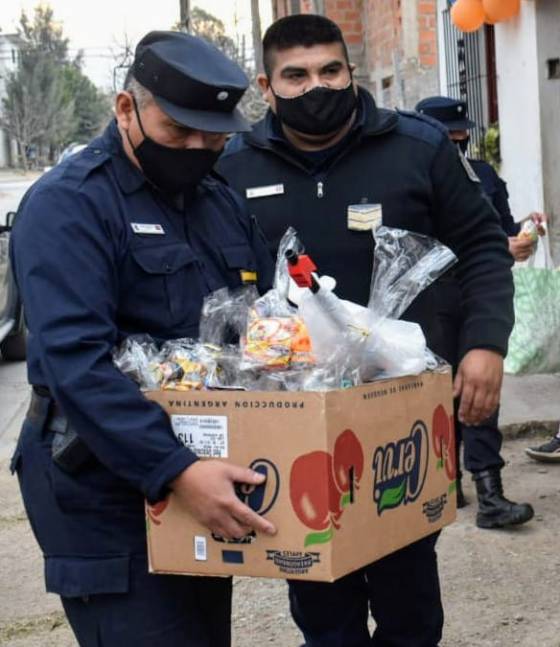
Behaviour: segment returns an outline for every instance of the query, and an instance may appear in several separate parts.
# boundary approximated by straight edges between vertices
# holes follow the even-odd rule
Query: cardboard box
[[[443,372],[376,382],[346,390],[318,393],[204,391],[200,392],[152,392],[147,395],[170,414],[176,435],[200,455],[223,458],[267,473],[266,484],[243,492],[245,502],[272,521],[278,529],[276,537],[250,536],[236,542],[226,542],[193,520],[171,495],[166,502],[147,509],[149,559],[152,572],[215,575],[237,575],[331,581],[438,530],[455,519],[455,459],[450,372]]]

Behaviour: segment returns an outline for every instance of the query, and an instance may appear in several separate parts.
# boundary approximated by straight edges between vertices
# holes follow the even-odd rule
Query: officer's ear
[[[133,119],[134,109],[133,98],[131,93],[123,90],[118,93],[115,102],[115,113],[118,125],[124,130],[128,130]]]
[[[270,83],[267,75],[263,73],[259,73],[256,78],[257,84],[265,101],[274,109],[275,107],[275,102],[273,92],[272,94]]]

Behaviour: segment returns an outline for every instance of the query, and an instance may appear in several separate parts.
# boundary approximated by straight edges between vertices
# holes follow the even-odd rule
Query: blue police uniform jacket
[[[77,474],[64,473],[51,459],[51,433],[25,422],[14,458],[30,522],[46,557],[47,589],[67,596],[122,590],[129,555],[145,553],[144,498],[153,503],[164,497],[169,482],[197,458],[176,440],[164,410],[145,399],[137,385],[112,364],[112,350],[129,334],[147,333],[160,340],[197,336],[203,298],[216,288],[241,286],[241,270],[257,271],[262,291],[272,284],[273,262],[265,242],[241,201],[221,179],[208,177],[198,186],[195,198],[181,208],[163,198],[125,156],[117,126],[113,121],[100,138],[41,178],[23,198],[11,240],[11,260],[24,307],[28,331],[28,377],[30,384],[46,387],[95,458]],[[139,225],[159,225],[161,233],[153,235]]]
[[[458,257],[453,279],[461,286],[461,324],[459,356],[474,348],[487,348],[505,355],[513,320],[511,256],[495,210],[483,194],[476,176],[462,163],[457,148],[450,142],[446,129],[438,122],[422,115],[379,109],[368,92],[360,88],[357,115],[351,131],[340,143],[328,150],[309,154],[295,149],[283,135],[277,119],[271,111],[247,133],[234,136],[216,166],[232,187],[246,197],[250,212],[255,215],[274,252],[287,225],[294,226],[321,273],[332,275],[337,281],[337,295],[360,304],[368,304],[374,245],[371,231],[355,231],[348,226],[348,206],[364,203],[381,203],[383,224],[435,237],[451,248]],[[438,283],[422,293],[402,317],[421,324],[432,349],[444,357],[449,355],[445,332],[435,316],[446,300]]]
[[[481,160],[469,159],[469,162],[481,182],[483,190],[500,216],[502,228],[508,236],[515,236],[520,232],[521,225],[515,221],[510,208],[509,201],[509,197],[506,184],[499,176],[494,169],[488,162]]]

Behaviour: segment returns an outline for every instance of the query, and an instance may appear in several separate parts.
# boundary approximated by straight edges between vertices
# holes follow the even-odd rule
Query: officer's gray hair
[[[152,93],[135,79],[134,76],[130,75],[126,82],[125,90],[134,95],[139,110],[143,109],[153,101],[153,97]]]

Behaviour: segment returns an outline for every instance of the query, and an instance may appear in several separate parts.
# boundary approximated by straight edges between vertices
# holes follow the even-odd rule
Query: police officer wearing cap
[[[231,582],[227,579],[149,575],[147,562],[144,500],[155,505],[172,489],[189,512],[211,530],[227,538],[243,536],[249,529],[274,534],[274,527],[235,498],[234,482],[259,484],[263,477],[248,469],[224,462],[202,461],[176,439],[164,410],[144,398],[138,387],[112,364],[112,350],[127,336],[144,332],[159,340],[197,336],[203,298],[214,289],[239,287],[246,272],[256,273],[261,290],[270,287],[273,260],[240,199],[211,171],[229,132],[247,129],[236,107],[248,84],[241,69],[208,43],[184,33],[151,32],[140,41],[126,86],[116,97],[115,119],[97,140],[41,178],[24,197],[13,232],[11,259],[25,309],[28,331],[28,378],[33,387],[32,401],[11,464],[17,472],[28,517],[45,558],[46,591],[58,594],[80,646],[192,647],[227,647],[230,643]]]
[[[465,468],[472,473],[476,488],[479,507],[476,522],[480,528],[496,528],[522,524],[530,520],[534,514],[532,506],[527,503],[517,504],[504,497],[501,476],[501,470],[505,464],[500,454],[502,435],[498,427],[498,410],[480,425],[472,426],[456,423],[456,446],[459,458],[459,450],[462,439]],[[525,260],[532,251],[533,241],[516,238],[521,226],[514,221],[509,205],[506,184],[486,161],[461,158],[467,172],[480,181],[484,191],[499,214],[502,228],[508,236],[510,251],[516,260]],[[477,125],[468,118],[466,101],[440,96],[433,96],[420,101],[416,107],[417,111],[442,123],[448,131],[450,139],[460,148],[462,155],[466,154],[469,141],[468,131]],[[446,349],[445,356],[456,367],[459,330],[461,326],[461,292],[457,281],[451,275],[444,283],[445,289],[440,302],[440,317],[445,330]],[[460,471],[457,483],[457,506],[462,507],[466,504],[461,485]],[[541,214],[532,214],[540,225]]]
[[[342,298],[368,305],[374,248],[371,227],[379,223],[435,237],[453,249],[458,258],[457,271],[461,285],[468,295],[460,343],[461,363],[454,389],[461,398],[460,415],[471,424],[487,417],[497,407],[504,352],[513,322],[511,261],[506,238],[490,205],[465,169],[443,126],[421,115],[378,108],[370,93],[357,85],[340,28],[324,16],[304,14],[282,18],[270,26],[263,39],[264,73],[256,79],[271,109],[249,132],[232,138],[217,168],[246,198],[250,211],[255,214],[274,250],[288,225],[294,226],[320,271],[337,279],[336,293]],[[434,647],[441,641],[443,619],[434,533],[333,583],[289,581],[290,609],[309,647]],[[431,349],[442,354],[441,326],[435,312],[440,281],[419,296],[402,318],[421,323]],[[370,229],[355,224],[353,205],[370,204]],[[367,622],[370,611],[377,625],[372,636]],[[376,539],[361,535],[355,541],[366,542]]]

